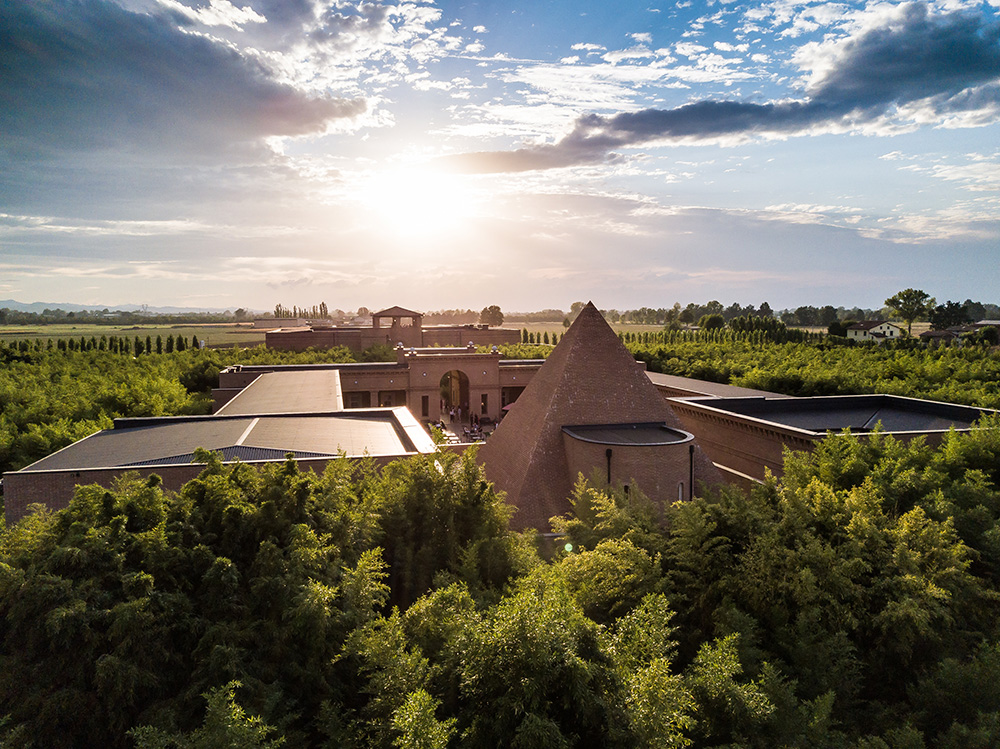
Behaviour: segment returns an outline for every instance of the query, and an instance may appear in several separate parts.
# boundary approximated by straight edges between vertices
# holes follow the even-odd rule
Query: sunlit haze
[[[277,303],[347,309],[399,305],[424,310],[498,304],[506,311],[528,311],[592,299],[601,307],[631,308],[708,301],[877,307],[899,288],[919,287],[939,299],[1000,301],[1000,2],[611,2],[590,0],[360,3],[329,0],[40,0],[0,4],[0,299],[87,304],[269,309]]]

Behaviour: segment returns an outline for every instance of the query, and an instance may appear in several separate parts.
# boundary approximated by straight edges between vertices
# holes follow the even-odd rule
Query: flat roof
[[[683,443],[694,439],[692,434],[672,428],[663,423],[645,423],[612,424],[590,425],[566,425],[561,428],[564,433],[578,440],[605,445],[632,446],[658,446]]]
[[[225,460],[281,460],[288,452],[299,458],[387,456],[434,452],[434,443],[406,408],[378,408],[332,413],[243,416],[172,417],[116,420],[115,428],[95,433],[20,470],[30,472],[92,468],[119,468],[192,463],[197,447],[220,452]]]
[[[248,415],[316,412],[331,412],[344,410],[339,370],[335,369],[303,370],[284,372],[264,372],[218,411],[216,415]]]
[[[989,409],[881,394],[875,395],[824,396],[794,398],[721,398],[685,401],[692,405],[752,418],[817,434],[848,429],[854,432],[869,432],[879,423],[884,432],[927,432],[946,431],[951,428],[970,429],[982,416],[998,412]]]
[[[646,371],[647,376],[654,385],[665,387],[690,393],[690,396],[674,396],[678,397],[703,397],[707,396],[715,398],[750,397],[764,397],[778,399],[783,399],[793,397],[782,394],[685,377]]]

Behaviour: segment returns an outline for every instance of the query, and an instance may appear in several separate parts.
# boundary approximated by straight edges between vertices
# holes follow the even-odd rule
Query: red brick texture
[[[593,304],[588,303],[478,455],[489,479],[508,499],[518,510],[511,522],[514,529],[536,528],[544,532],[550,529],[549,518],[570,511],[569,497],[578,471],[571,469],[563,439],[562,426],[570,425],[620,424],[657,422],[678,430],[683,427],[665,399],[661,396]],[[722,479],[700,448],[696,448],[696,472],[700,480],[715,484]],[[676,480],[663,478],[654,482],[661,487],[674,486],[663,494],[640,487],[652,499],[663,502],[676,500]],[[651,459],[668,466],[669,460],[661,460],[662,448],[651,448]]]

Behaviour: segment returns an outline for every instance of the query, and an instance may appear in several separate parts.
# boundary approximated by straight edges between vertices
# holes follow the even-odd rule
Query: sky
[[[924,2],[521,0],[357,2],[344,0],[0,0],[0,298],[28,302],[271,310],[275,304],[351,309],[397,305],[424,311],[500,305],[506,312],[568,307],[575,300],[592,300],[601,308],[669,307],[675,302],[878,307],[900,288],[921,288],[939,300],[1000,302],[1000,0]]]

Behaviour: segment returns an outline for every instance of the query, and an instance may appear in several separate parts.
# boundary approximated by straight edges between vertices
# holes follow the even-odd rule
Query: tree
[[[502,325],[504,320],[504,316],[499,306],[495,305],[484,307],[479,316],[479,323],[494,327],[498,327]]]
[[[458,721],[454,718],[443,721],[437,720],[434,713],[439,702],[423,689],[418,689],[408,695],[403,705],[393,714],[392,728],[399,733],[393,744],[401,749],[445,749],[455,731],[454,724]]]
[[[228,746],[244,749],[273,749],[284,744],[284,737],[268,738],[276,729],[255,716],[248,716],[245,711],[235,700],[235,690],[241,686],[239,681],[234,680],[225,686],[210,690],[203,695],[209,706],[202,726],[188,734],[169,734],[150,726],[145,726],[131,730],[129,734],[135,739],[138,749],[159,749],[163,747],[176,747],[180,749],[209,749],[213,747]]]
[[[828,335],[834,336],[847,337],[847,324],[845,321],[836,320],[829,322],[827,330]]]
[[[723,315],[718,313],[704,314],[699,320],[699,327],[706,330],[722,329],[725,325],[725,321]]]
[[[818,310],[818,325],[828,325],[837,320],[837,310],[831,305],[826,305]]]
[[[738,302],[735,302],[724,310],[723,315],[726,322],[743,315],[744,311],[742,307]]]
[[[800,325],[807,326],[811,326],[817,324],[818,312],[815,307],[809,306],[801,306],[794,311],[794,313]]]
[[[922,290],[908,288],[885,300],[885,305],[895,311],[907,324],[907,333],[911,336],[912,322],[919,317],[925,316],[934,308],[935,300]]]
[[[979,302],[975,302],[968,298],[963,304],[970,319],[976,321],[986,318],[986,313],[985,306]]]
[[[972,321],[966,306],[956,302],[948,301],[941,305],[936,306],[930,313],[930,322],[934,330],[943,330],[955,326],[964,324]]]

